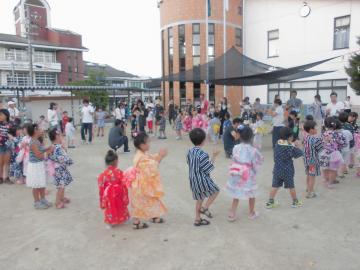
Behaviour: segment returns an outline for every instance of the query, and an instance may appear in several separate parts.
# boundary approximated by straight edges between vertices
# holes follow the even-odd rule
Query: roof
[[[15,35],[0,33],[0,44],[9,44],[20,45],[24,46],[25,44],[27,47],[28,42],[27,38],[22,37]],[[84,47],[75,47],[67,46],[42,40],[32,40],[33,47],[47,47],[57,49],[76,49],[80,50],[87,51],[88,49]]]
[[[108,78],[110,77],[113,78],[134,78],[138,77],[138,76],[128,73],[124,71],[119,70],[109,65],[104,65],[97,63],[90,62],[84,61],[85,65],[85,76],[88,76],[90,72],[102,72],[106,73],[103,75]]]

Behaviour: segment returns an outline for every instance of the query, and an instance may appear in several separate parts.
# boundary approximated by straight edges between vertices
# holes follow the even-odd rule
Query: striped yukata
[[[214,169],[214,166],[210,160],[208,154],[204,152],[200,147],[194,147],[188,151],[187,157],[187,161],[189,168],[189,175],[190,185],[193,195],[194,200],[202,200],[209,197],[215,193],[219,191],[219,187],[214,183],[210,176],[210,172]]]
[[[311,176],[319,176],[321,175],[320,166],[319,156],[320,152],[322,152],[324,148],[322,140],[320,137],[313,135],[306,134],[304,137],[303,141],[304,149],[304,159],[305,171],[306,175]]]

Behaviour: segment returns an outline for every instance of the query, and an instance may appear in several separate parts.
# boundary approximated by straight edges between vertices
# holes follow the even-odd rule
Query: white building
[[[300,0],[244,0],[244,54],[252,58],[270,65],[285,68],[309,63],[336,56],[340,57],[311,69],[315,71],[323,71],[334,70],[334,72],[308,78],[293,82],[268,85],[244,87],[244,95],[249,96],[252,101],[257,97],[261,98],[262,103],[272,103],[275,95],[280,94],[281,99],[286,102],[289,98],[291,89],[296,90],[300,98],[307,104],[312,103],[315,94],[320,94],[324,103],[328,103],[330,94],[333,90],[338,93],[339,100],[344,100],[347,95],[351,96],[353,104],[360,105],[360,97],[355,94],[348,84],[348,77],[344,69],[352,52],[360,50],[356,42],[360,34],[360,0],[309,0],[305,2]]]

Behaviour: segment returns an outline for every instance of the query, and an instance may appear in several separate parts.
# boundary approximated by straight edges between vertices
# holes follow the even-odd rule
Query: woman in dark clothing
[[[221,122],[220,131],[220,135],[223,135],[224,130],[223,129],[224,122],[225,120],[225,116],[227,112],[228,114],[228,102],[226,97],[223,97],[223,98],[220,104],[219,118]]]
[[[168,109],[168,113],[169,121],[170,125],[174,122],[176,113],[175,108],[174,102],[172,98],[169,102]]]

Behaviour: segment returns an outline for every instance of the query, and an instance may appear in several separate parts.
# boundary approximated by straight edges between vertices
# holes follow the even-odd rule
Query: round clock
[[[303,17],[307,17],[311,12],[311,8],[306,4],[304,4],[302,8],[300,10],[300,16]]]

